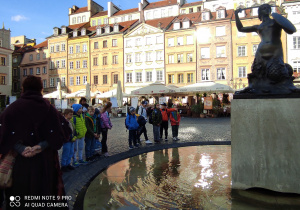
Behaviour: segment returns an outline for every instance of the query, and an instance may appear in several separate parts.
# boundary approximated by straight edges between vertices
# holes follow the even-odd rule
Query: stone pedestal
[[[258,187],[280,192],[292,193],[296,193],[300,194],[300,98],[283,98],[279,99],[233,99],[231,107],[231,125],[232,147],[232,189],[246,189],[254,187]]]

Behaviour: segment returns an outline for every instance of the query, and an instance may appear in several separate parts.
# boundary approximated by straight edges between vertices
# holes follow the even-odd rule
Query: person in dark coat
[[[0,153],[3,157],[10,151],[15,150],[17,154],[13,170],[12,178],[13,182],[12,187],[5,189],[6,209],[55,209],[54,204],[62,206],[60,209],[68,209],[68,203],[64,200],[58,200],[65,194],[63,181],[59,163],[58,151],[64,143],[68,141],[72,132],[66,120],[48,101],[43,98],[42,93],[43,86],[40,77],[28,76],[22,84],[23,92],[20,98],[9,106],[0,116]],[[19,199],[20,206],[10,205],[12,197]],[[25,196],[41,196],[33,200],[27,200]],[[42,196],[53,196],[48,200],[42,199]],[[39,207],[34,207],[35,202],[39,204]],[[29,204],[29,208],[25,207],[25,203]]]

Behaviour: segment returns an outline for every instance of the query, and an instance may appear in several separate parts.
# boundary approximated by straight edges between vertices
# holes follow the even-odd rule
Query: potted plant
[[[202,103],[198,103],[200,104],[196,104],[191,107],[192,115],[192,117],[198,117],[201,115],[199,114],[203,112],[204,104]]]

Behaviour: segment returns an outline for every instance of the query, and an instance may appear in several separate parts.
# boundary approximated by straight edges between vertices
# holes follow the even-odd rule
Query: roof
[[[228,10],[225,10],[225,18],[217,19],[216,16],[216,12],[210,12],[211,16],[209,20],[203,21],[204,22],[213,21],[217,20],[232,19],[234,15],[234,10],[232,9]],[[201,14],[196,22],[201,22],[202,20],[202,16]]]
[[[197,5],[201,5],[204,3],[202,1],[198,1],[198,2],[187,3],[181,6],[181,8],[189,7]]]
[[[25,45],[27,44],[23,45],[23,43],[20,47],[20,45],[15,45],[15,48],[14,53],[24,53],[29,50],[34,48],[30,45]]]
[[[131,8],[133,9],[121,10],[119,11],[114,14],[113,16],[115,16],[127,14],[135,12],[138,12],[139,11],[138,8]]]
[[[0,47],[0,49],[8,50],[13,52],[14,51],[8,48]]]
[[[82,13],[83,12],[87,12],[88,11],[88,7],[83,7],[78,9],[72,14]]]
[[[90,23],[88,22],[84,22],[86,23],[75,24],[73,25],[69,25],[68,28],[73,29],[71,30],[78,29],[82,28],[85,24]]]
[[[190,27],[193,27],[195,22],[197,22],[197,21],[200,17],[201,16],[201,12],[197,12],[197,13],[184,14],[180,15],[175,19],[177,19],[181,21],[185,19],[186,18],[188,18],[191,22],[192,20]],[[174,23],[172,23],[172,24],[168,30],[173,30],[173,27]]]
[[[101,11],[97,13],[90,18],[93,18],[103,16],[104,16],[108,15],[108,11]]]
[[[156,8],[168,6],[173,5],[177,5],[177,0],[163,0],[165,1],[161,1],[150,3],[143,9],[146,10],[147,10]]]
[[[35,49],[46,47],[48,46],[48,40],[45,41],[39,44],[34,46],[33,48],[37,48]]]
[[[160,28],[162,29],[166,29],[167,26],[174,20],[175,16],[171,17],[169,17],[156,19],[150,20],[145,21],[145,23],[154,27],[158,28],[159,23],[161,23]]]

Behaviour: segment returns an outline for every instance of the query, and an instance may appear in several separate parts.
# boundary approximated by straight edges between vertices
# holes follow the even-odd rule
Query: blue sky
[[[68,9],[74,5],[79,7],[83,7],[87,6],[87,0],[0,0],[0,20],[1,28],[4,21],[5,29],[10,28],[11,32],[11,36],[15,36],[24,35],[28,38],[34,38],[37,40],[37,44],[45,40],[45,37],[51,35],[53,31],[53,27],[59,27],[63,25],[68,25]],[[123,10],[133,8],[137,8],[140,0],[112,0],[113,3],[118,6]],[[93,0],[105,8],[103,9],[107,11],[107,4],[108,0]],[[187,0],[188,3],[194,2],[200,0]],[[147,0],[150,2],[155,2],[160,0]]]

